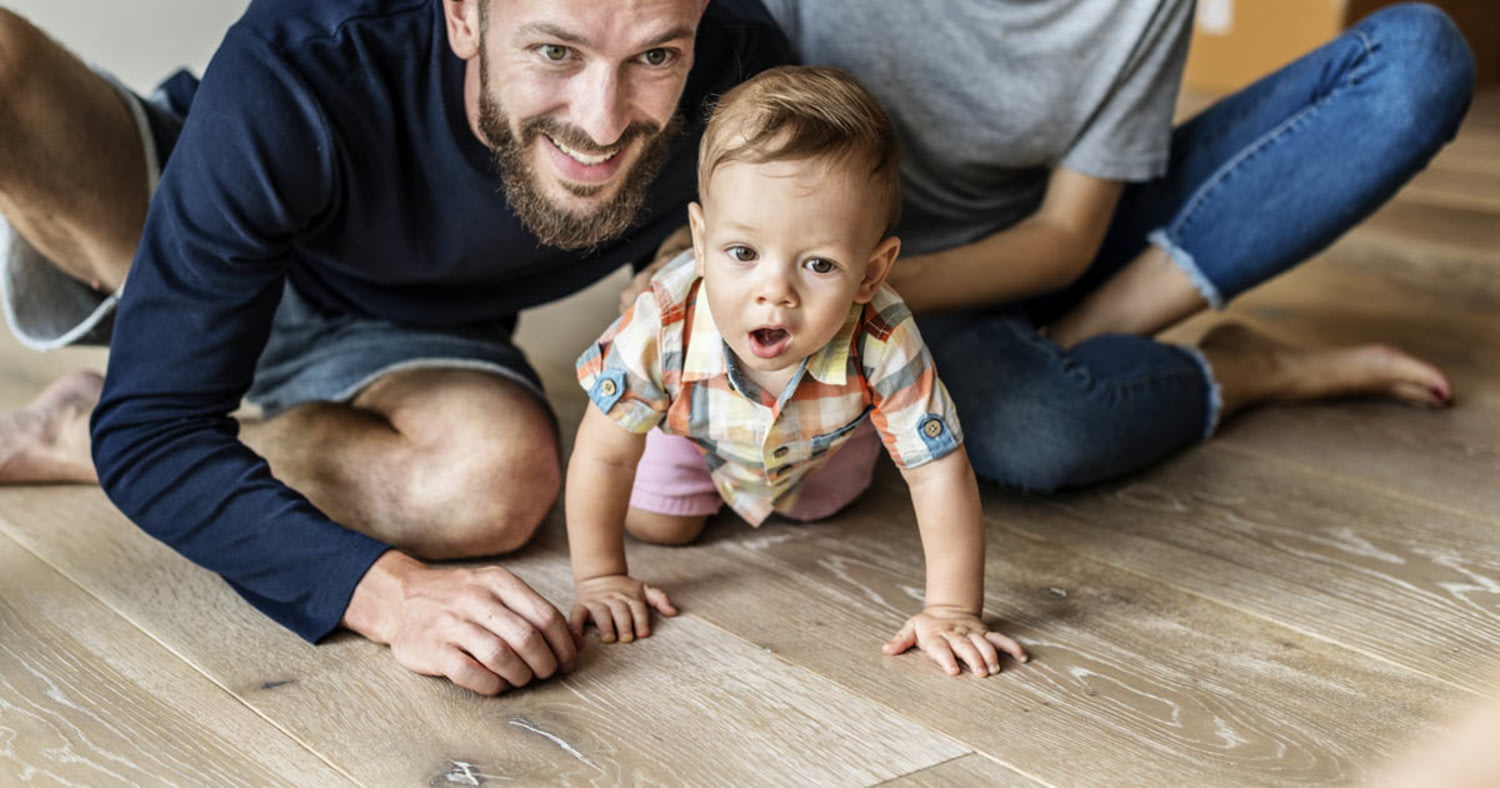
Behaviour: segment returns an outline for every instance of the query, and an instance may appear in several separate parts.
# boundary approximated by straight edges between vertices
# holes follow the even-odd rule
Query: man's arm
[[[887,282],[900,293],[912,310],[920,314],[943,310],[1008,303],[1061,289],[1076,280],[1090,266],[1107,232],[1123,188],[1122,182],[1101,179],[1059,166],[1051,176],[1042,206],[1029,218],[979,241],[932,254],[901,259],[893,268]]]

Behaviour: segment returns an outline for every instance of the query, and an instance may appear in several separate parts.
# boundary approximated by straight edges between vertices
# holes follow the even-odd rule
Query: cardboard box
[[[1329,40],[1371,12],[1398,0],[1198,0],[1197,14],[1184,81],[1188,87],[1225,93],[1245,86]],[[1454,19],[1474,50],[1481,82],[1500,79],[1500,3],[1495,0],[1434,0]]]

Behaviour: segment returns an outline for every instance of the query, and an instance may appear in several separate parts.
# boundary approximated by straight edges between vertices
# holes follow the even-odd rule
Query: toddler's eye
[[[652,66],[662,66],[669,62],[672,58],[672,51],[665,48],[654,48],[647,51],[640,56],[642,62]]]
[[[726,251],[727,255],[732,259],[739,262],[747,262],[752,261],[756,258],[756,253],[748,247],[739,245],[729,247]]]
[[[826,274],[834,272],[837,267],[833,262],[820,258],[812,258],[804,262],[804,266],[815,273],[820,274]]]
[[[560,62],[566,59],[570,53],[570,48],[562,45],[552,44],[543,44],[536,49],[546,60],[553,62]]]

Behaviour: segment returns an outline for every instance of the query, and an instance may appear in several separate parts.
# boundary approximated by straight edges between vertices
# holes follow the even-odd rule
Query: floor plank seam
[[[1237,444],[1227,440],[1221,440],[1199,448],[1204,450],[1230,452],[1284,466],[1288,466],[1330,477],[1339,482],[1379,496],[1394,498],[1407,503],[1440,511],[1488,526],[1500,526],[1500,518],[1484,513],[1453,505],[1441,500],[1425,497],[1382,484],[1378,481],[1361,476],[1342,472],[1325,465],[1315,465],[1277,453]]]
[[[126,614],[103,598],[65,569],[33,550],[24,540],[17,538],[14,532],[18,530],[10,519],[10,515],[0,506],[0,537],[9,540],[79,588],[81,592],[124,621],[228,696],[234,702],[244,707],[275,730],[354,785],[362,784],[345,769],[333,762],[240,696],[218,679],[204,670],[131,616]]]
[[[1366,658],[1373,659],[1394,667],[1403,672],[1433,680],[1452,688],[1474,699],[1482,698],[1485,694],[1480,690],[1464,686],[1453,681],[1387,657],[1377,651],[1370,651],[1334,638],[1324,633],[1307,629],[1205,593],[1154,574],[1140,570],[1127,563],[1113,561],[1107,558],[1080,551],[1068,544],[1015,528],[987,515],[985,519],[992,527],[1067,551],[1086,561],[1102,564],[1151,581],[1210,603]],[[1289,584],[1308,589],[1310,593],[1321,593],[1317,588],[1296,581],[1284,580]],[[1227,563],[1235,563],[1224,559],[1214,558]],[[1254,568],[1236,564],[1247,569]]]

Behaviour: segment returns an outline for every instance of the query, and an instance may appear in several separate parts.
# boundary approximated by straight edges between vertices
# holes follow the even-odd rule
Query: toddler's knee
[[[703,530],[707,521],[707,516],[685,516],[667,515],[631,508],[626,519],[626,529],[631,536],[641,541],[653,544],[676,546],[688,544],[696,540]]]

